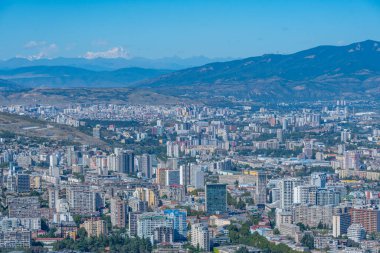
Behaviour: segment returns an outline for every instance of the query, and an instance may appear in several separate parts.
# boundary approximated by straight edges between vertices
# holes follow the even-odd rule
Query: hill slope
[[[255,97],[277,98],[304,97],[313,98],[329,96],[368,95],[380,95],[380,42],[369,40],[345,46],[321,46],[289,55],[266,55],[227,62],[206,64],[202,66],[169,73],[158,78],[147,81],[142,85],[173,94],[192,96],[197,96],[207,93],[211,95],[233,95],[243,97]]]
[[[171,71],[165,70],[134,68],[125,68],[112,71],[94,71],[81,68],[66,66],[35,66],[33,67],[26,67],[7,70],[0,70],[0,79],[6,80],[25,87],[56,87],[60,88],[67,87],[125,87],[146,79],[157,77],[163,74],[169,73]]]

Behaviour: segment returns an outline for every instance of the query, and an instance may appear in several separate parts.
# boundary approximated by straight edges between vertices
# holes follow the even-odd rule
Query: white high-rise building
[[[137,217],[137,236],[141,238],[148,238],[150,239],[153,244],[154,242],[154,230],[157,228],[164,227],[173,228],[173,219],[172,219],[165,215],[157,213],[152,212],[148,212],[148,213],[139,214]]]
[[[295,187],[294,186],[293,195],[293,203],[296,204],[309,204],[310,202],[310,194],[311,190],[316,190],[316,188],[315,186],[305,185],[300,185]]]
[[[294,190],[295,187],[303,184],[303,183],[300,179],[294,178],[285,178],[279,182],[280,190],[280,194],[281,200],[280,204],[281,208],[285,210],[289,210],[293,204]]]
[[[315,186],[319,188],[325,188],[326,186],[327,177],[326,173],[313,173],[312,172],[310,181],[311,185]]]
[[[210,236],[209,231],[207,225],[205,225],[201,223],[195,223],[197,224],[193,224],[191,228],[191,244],[196,248],[198,247],[204,251],[209,252],[210,250]]]

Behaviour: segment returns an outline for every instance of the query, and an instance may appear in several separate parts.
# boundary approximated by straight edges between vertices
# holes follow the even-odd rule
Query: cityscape
[[[353,32],[321,25],[312,29],[335,29],[347,42],[335,43],[322,36],[310,45],[297,37],[290,46],[275,54],[269,52],[278,49],[267,41],[268,51],[262,51],[258,45],[252,52],[237,42],[237,48],[204,42],[201,46],[193,41],[183,42],[191,56],[165,57],[159,54],[172,55],[182,39],[171,36],[174,41],[162,46],[160,37],[150,46],[154,52],[136,47],[137,38],[131,39],[132,56],[121,47],[99,52],[89,51],[83,56],[74,57],[84,44],[78,42],[75,49],[60,47],[71,35],[57,43],[36,40],[40,33],[60,37],[53,28],[60,23],[52,17],[77,20],[98,19],[96,14],[113,8],[107,24],[113,24],[113,18],[125,21],[135,20],[135,10],[143,20],[150,6],[155,10],[150,20],[143,21],[138,17],[142,38],[156,31],[148,29],[144,32],[145,22],[157,23],[158,31],[166,34],[165,27],[174,27],[173,21],[178,20],[192,33],[193,26],[202,30],[211,28],[187,21],[200,2],[132,1],[40,1],[34,0],[29,3],[6,1],[0,11],[0,31],[9,37],[0,44],[4,52],[0,52],[0,252],[57,253],[103,252],[148,253],[276,253],[323,252],[378,253],[380,248],[380,42],[371,39],[380,39],[377,21],[380,17],[379,6],[375,1],[351,1],[343,10],[359,10],[364,20],[359,21],[353,16],[346,22],[362,22],[367,25],[360,38]],[[232,6],[230,1],[222,1],[205,1],[203,8],[214,18],[241,20],[238,15],[264,8],[279,10],[272,3],[238,1],[242,6]],[[21,38],[2,25],[12,21],[11,13],[23,13],[27,10],[43,13],[40,20],[30,19],[35,37],[21,49],[15,50],[11,43]],[[310,1],[310,6],[290,1],[284,9],[294,8],[297,17],[304,10],[310,15],[316,15],[313,5],[324,6],[328,13],[340,13],[343,2]],[[97,23],[99,30],[93,31],[79,28],[76,42],[105,31],[102,23]],[[210,12],[214,9],[231,8],[231,16],[221,17]],[[91,46],[105,47],[118,39],[112,35]],[[195,57],[197,51],[209,50],[211,57]],[[174,17],[165,12],[169,7],[183,15]],[[23,54],[29,49],[41,51],[39,55],[29,56]],[[336,16],[326,16],[335,24],[341,23]],[[296,19],[282,16],[275,23]],[[55,20],[56,24],[41,23],[46,18]],[[28,34],[27,24],[23,24],[22,34]],[[77,9],[82,11],[83,17],[75,16]],[[213,41],[212,35],[205,35],[205,40]],[[141,47],[147,47],[145,39],[141,39]],[[257,14],[256,18],[265,20],[266,16]]]

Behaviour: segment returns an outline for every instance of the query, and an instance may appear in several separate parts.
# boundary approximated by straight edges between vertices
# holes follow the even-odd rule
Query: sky
[[[268,53],[290,53],[320,45],[343,45],[370,39],[380,41],[380,0],[303,0],[230,0],[133,0],[0,0],[0,59],[8,59],[14,57],[23,57],[31,59],[63,57],[83,57],[87,58],[106,57],[110,58],[121,57],[133,57],[158,58],[178,56],[184,58],[199,56],[214,58],[227,57],[238,58],[261,55]]]

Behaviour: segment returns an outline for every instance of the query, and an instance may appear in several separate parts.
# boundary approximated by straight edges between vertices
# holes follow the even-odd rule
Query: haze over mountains
[[[380,42],[368,40],[345,46],[322,46],[287,55],[271,54],[232,61],[211,63],[181,70],[129,68],[109,71],[96,71],[75,67],[85,65],[73,62],[73,66],[39,66],[0,70],[0,89],[15,84],[26,87],[141,87],[170,95],[191,97],[206,96],[231,96],[255,98],[318,98],[332,96],[380,96]],[[109,59],[95,59],[99,62],[110,62]],[[50,60],[40,60],[41,64]],[[8,63],[8,66],[17,66]]]
[[[129,68],[133,67],[149,69],[165,69],[178,70],[198,66],[217,61],[229,61],[234,59],[232,58],[210,58],[202,56],[189,57],[191,58],[170,57],[155,59],[150,59],[141,57],[125,58],[61,58],[46,59],[46,58],[30,60],[26,58],[13,58],[2,61],[0,59],[0,69],[11,69],[24,67],[45,66],[66,66],[82,68],[97,71],[110,71],[125,68]]]

